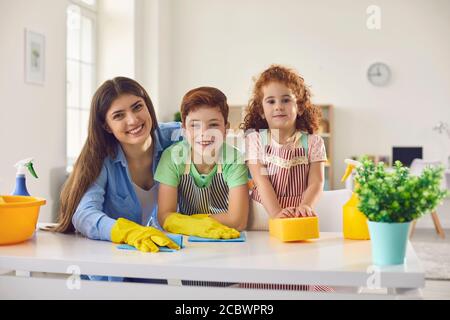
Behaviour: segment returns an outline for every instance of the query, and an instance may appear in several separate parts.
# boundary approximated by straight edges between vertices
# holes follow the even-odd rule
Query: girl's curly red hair
[[[299,110],[303,110],[302,115],[297,117],[296,122],[296,126],[297,130],[308,132],[310,134],[317,132],[322,114],[320,108],[312,104],[310,99],[311,95],[309,88],[305,85],[304,80],[297,71],[280,65],[272,65],[260,74],[256,80],[250,101],[246,110],[246,115],[243,122],[239,127],[245,131],[249,129],[254,129],[258,131],[261,129],[268,129],[268,124],[266,120],[262,118],[263,110],[262,102],[263,98],[263,87],[272,82],[278,82],[287,86],[294,94],[296,98]]]

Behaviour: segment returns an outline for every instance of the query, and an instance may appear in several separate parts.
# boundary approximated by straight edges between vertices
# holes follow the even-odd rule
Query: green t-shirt
[[[185,140],[174,144],[165,150],[162,155],[156,171],[154,179],[161,183],[175,187],[178,187],[182,175],[184,174],[186,161],[190,151],[190,146]],[[248,170],[238,149],[224,143],[221,150],[221,156],[219,161],[222,165],[222,174],[225,181],[230,189],[234,187],[248,183]],[[208,174],[200,174],[194,164],[190,163],[190,174],[194,179],[196,186],[201,188],[208,187],[217,171],[217,163]]]

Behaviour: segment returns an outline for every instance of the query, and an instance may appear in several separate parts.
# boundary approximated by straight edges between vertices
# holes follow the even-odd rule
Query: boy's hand
[[[182,234],[215,239],[229,239],[238,238],[240,235],[239,231],[224,225],[212,218],[207,214],[202,214],[186,215],[178,213],[172,213],[165,220],[163,228],[172,233]]]

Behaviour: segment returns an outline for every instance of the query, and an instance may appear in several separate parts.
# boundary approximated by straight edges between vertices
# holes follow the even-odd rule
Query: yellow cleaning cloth
[[[0,196],[0,204],[7,203],[2,199],[4,198]]]

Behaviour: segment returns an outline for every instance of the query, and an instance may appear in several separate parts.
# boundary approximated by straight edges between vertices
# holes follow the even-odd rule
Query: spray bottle
[[[356,193],[352,191],[352,195],[349,201],[344,204],[343,209],[343,233],[345,239],[360,240],[369,240],[370,238],[366,216],[358,210],[359,199]],[[349,177],[355,168],[360,166],[362,164],[356,160],[346,159],[345,162],[347,166],[345,173],[341,180],[342,183]]]
[[[15,189],[12,194],[13,195],[30,196],[26,186],[26,181],[25,176],[27,169],[31,174],[33,177],[38,178],[38,177],[33,167],[33,160],[32,158],[28,158],[20,161],[14,166],[17,168]]]

